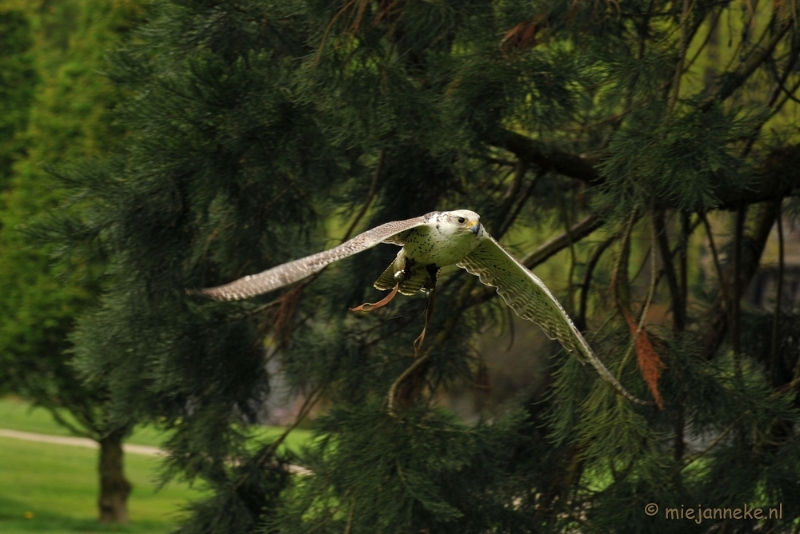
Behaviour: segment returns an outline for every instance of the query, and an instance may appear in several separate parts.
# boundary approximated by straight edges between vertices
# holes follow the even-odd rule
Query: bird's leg
[[[397,389],[423,366],[430,356],[430,353],[426,354],[421,353],[427,329],[433,314],[436,297],[436,286],[439,269],[434,263],[425,267],[429,275],[424,287],[428,292],[428,303],[426,311],[424,328],[414,343],[416,361],[393,383],[388,394],[388,405],[389,413],[394,415],[395,396],[403,398],[411,394],[407,392],[398,394]],[[391,293],[384,299],[374,304],[366,303],[356,308],[351,308],[352,311],[370,311],[388,304],[394,297],[398,291],[404,275],[408,275],[407,271],[410,266],[407,264],[400,277],[396,277],[398,281]],[[415,390],[415,386],[411,386],[411,391]]]
[[[430,276],[426,285],[429,289],[428,304],[425,319],[425,324],[422,332],[414,342],[415,356],[418,356],[423,344],[428,324],[432,316],[435,303],[436,291],[436,284],[439,267],[434,264],[430,264],[426,269]]]
[[[425,364],[431,356],[431,352],[421,353],[426,331],[434,309],[436,284],[439,267],[433,264],[425,268],[430,275],[424,287],[428,290],[428,305],[426,310],[425,325],[422,332],[414,342],[415,360],[395,381],[390,388],[387,399],[389,415],[396,416],[395,401],[407,402],[418,394],[423,384],[422,379],[426,369]]]
[[[397,283],[391,292],[386,297],[379,301],[375,303],[365,303],[354,308],[350,308],[351,311],[358,312],[358,311],[369,312],[382,307],[389,303],[396,295],[399,289],[399,283]]]
[[[350,308],[351,311],[358,312],[358,311],[369,312],[384,306],[390,302],[396,295],[400,286],[404,280],[412,275],[412,268],[415,262],[412,258],[405,258],[404,269],[395,272],[394,277],[397,282],[395,286],[389,295],[383,299],[375,303],[365,303],[354,308]]]
[[[395,381],[390,388],[387,397],[388,413],[396,418],[395,407],[394,409],[396,398],[406,402],[412,399],[415,393],[415,387],[405,388],[405,392],[401,391],[398,395],[398,388],[408,379],[412,377],[412,375],[424,372],[424,366],[432,353],[428,352],[415,360]]]

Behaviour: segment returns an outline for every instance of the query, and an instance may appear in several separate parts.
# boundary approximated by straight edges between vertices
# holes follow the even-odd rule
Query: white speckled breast
[[[441,232],[435,225],[417,227],[406,240],[404,245],[405,257],[414,260],[417,264],[426,265],[434,264],[441,267],[458,263],[468,254],[476,248],[480,241],[480,237],[469,232],[454,234]]]

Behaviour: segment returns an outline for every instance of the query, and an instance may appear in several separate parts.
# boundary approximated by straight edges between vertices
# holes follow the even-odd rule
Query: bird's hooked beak
[[[474,235],[478,235],[481,229],[481,224],[476,221],[470,226],[469,231]]]

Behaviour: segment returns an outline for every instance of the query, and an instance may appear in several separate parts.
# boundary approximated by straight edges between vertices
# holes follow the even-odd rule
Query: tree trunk
[[[123,429],[113,432],[99,441],[100,445],[99,476],[100,474],[99,519],[100,523],[128,523],[127,500],[132,487],[124,474],[122,441],[127,432]]]

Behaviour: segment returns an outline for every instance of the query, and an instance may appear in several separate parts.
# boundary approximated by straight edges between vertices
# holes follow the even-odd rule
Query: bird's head
[[[438,221],[442,226],[444,230],[456,235],[470,233],[476,236],[481,236],[483,228],[479,221],[481,217],[476,213],[469,210],[453,210],[455,211],[440,212],[437,217]]]

